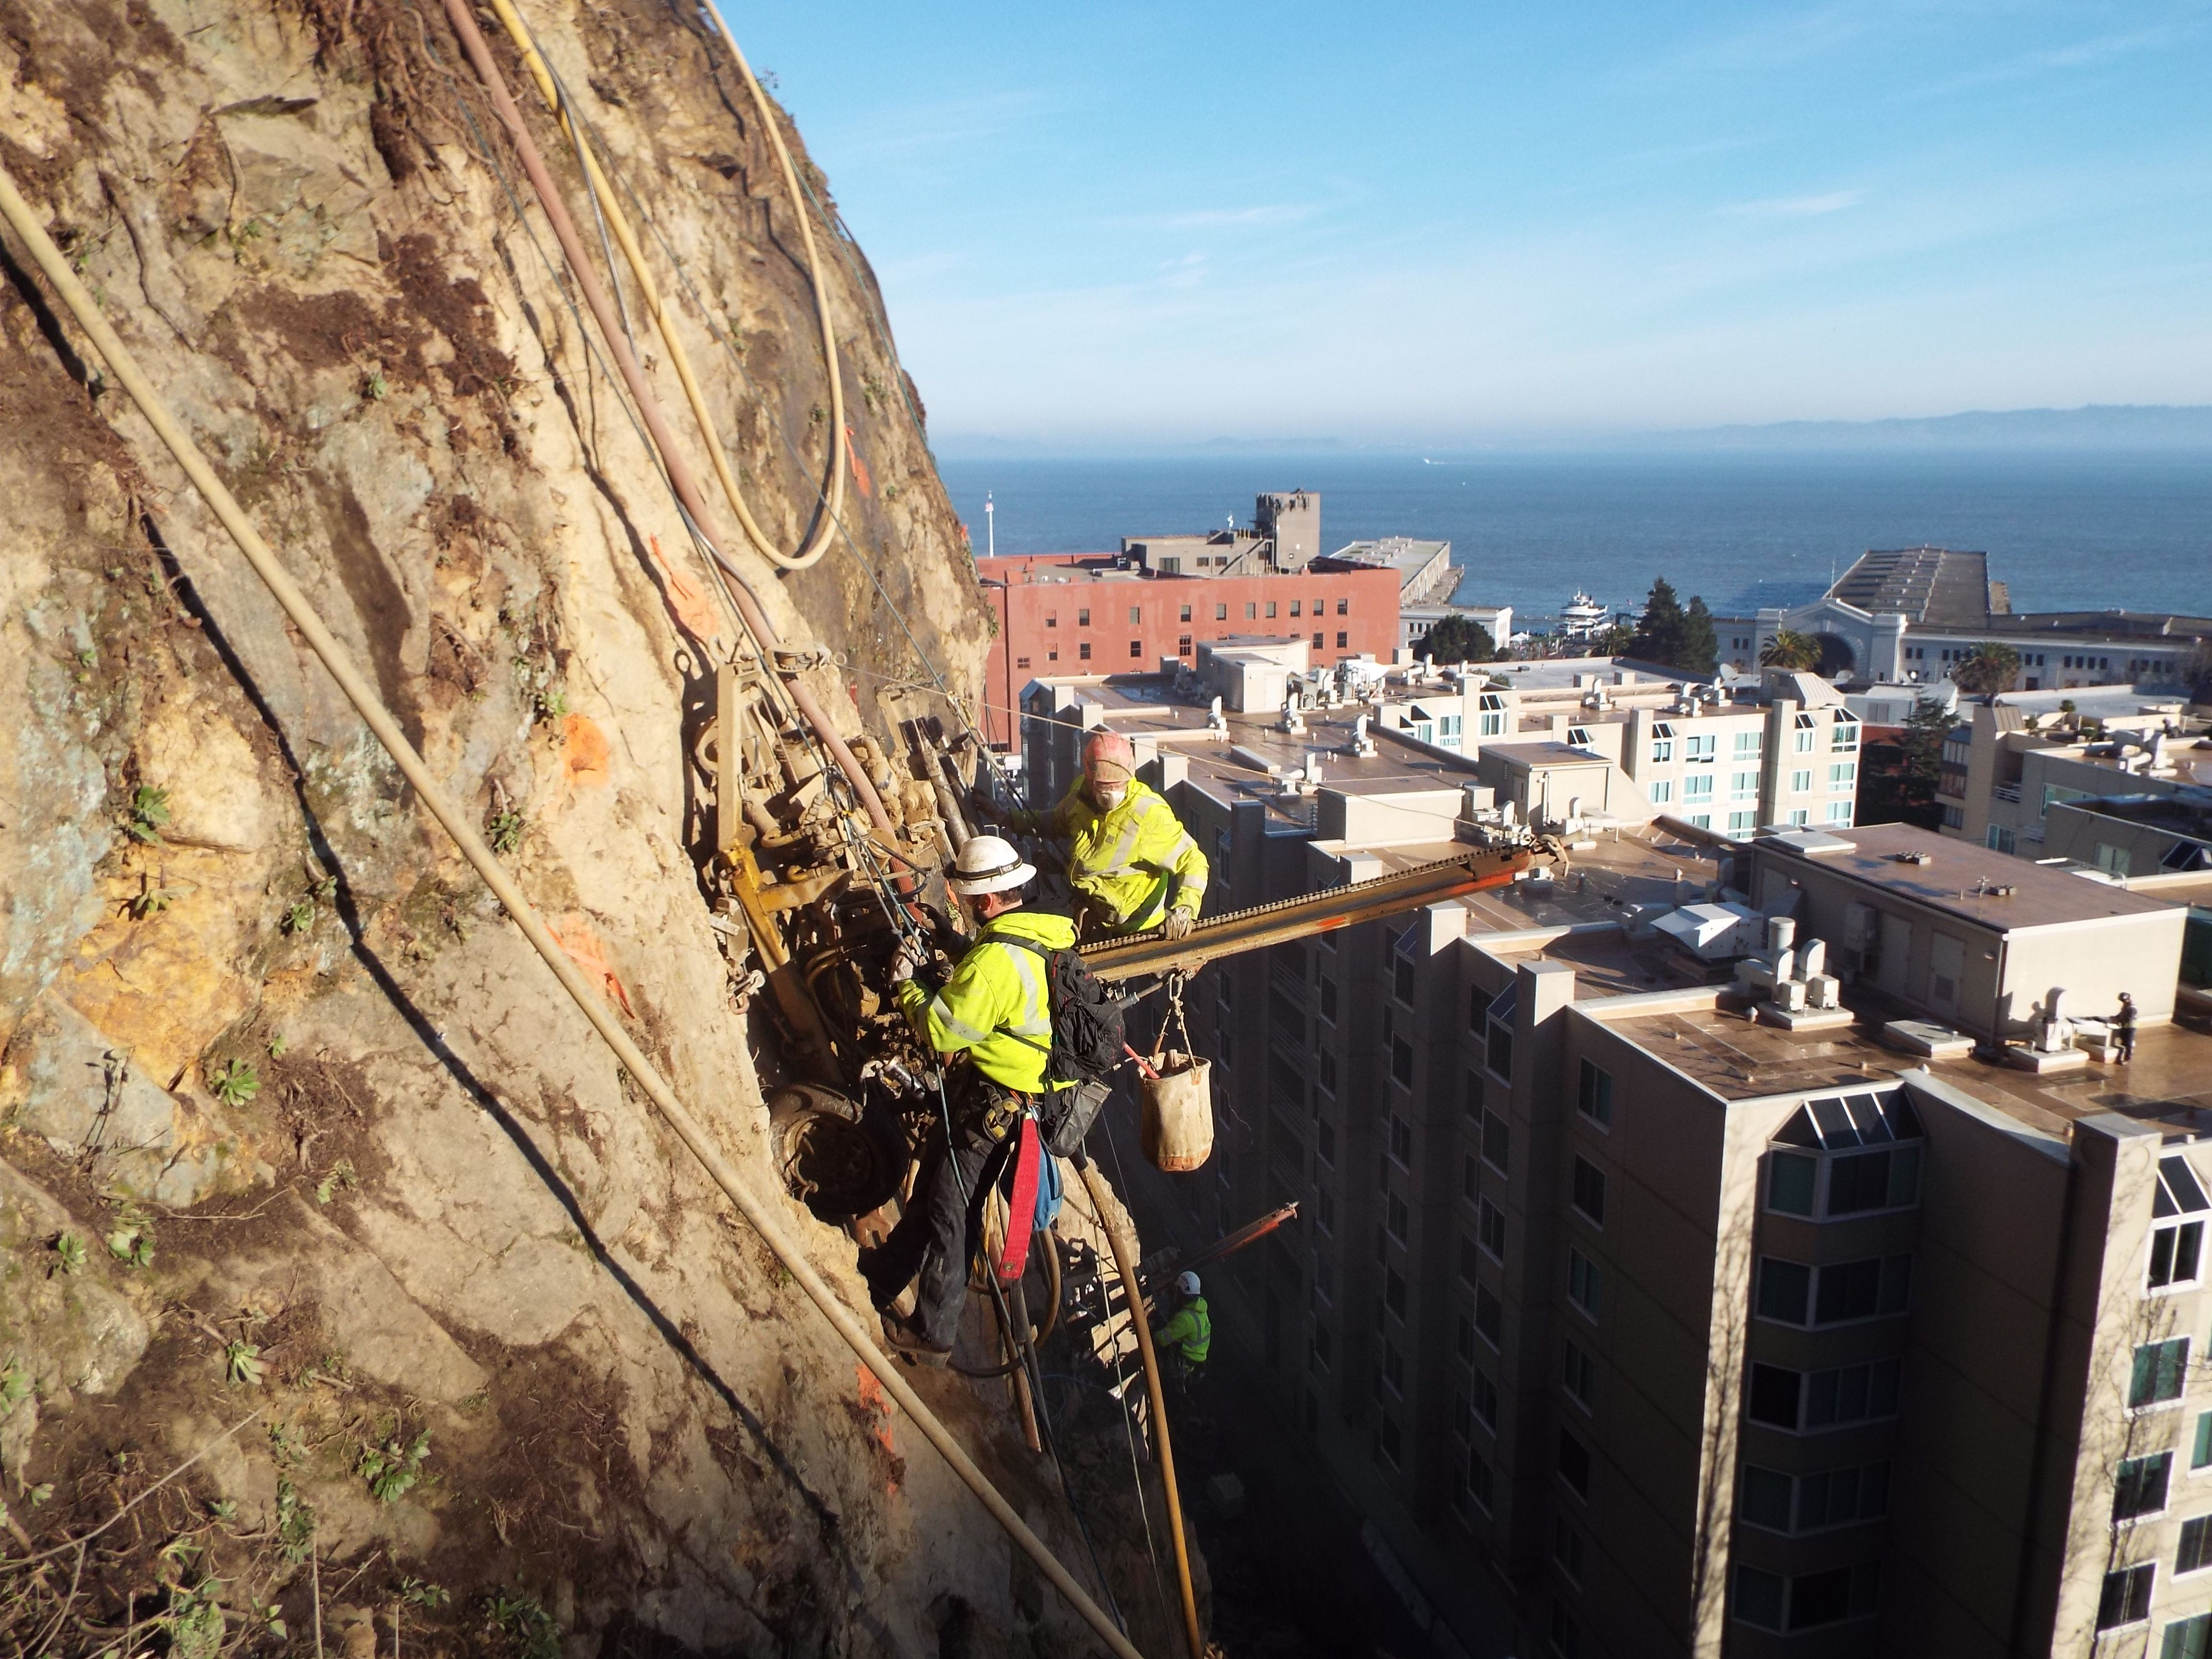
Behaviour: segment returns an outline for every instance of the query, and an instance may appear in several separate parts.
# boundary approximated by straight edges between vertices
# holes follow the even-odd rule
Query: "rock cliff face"
[[[61,1653],[165,1638],[179,1653],[303,1644],[319,1584],[326,1648],[809,1653],[1084,1650],[1079,1633],[676,1146],[441,836],[11,243],[0,294],[0,1459],[15,1535],[47,1544],[122,1514],[80,1578],[0,1565],[0,1627]],[[441,8],[414,0],[0,0],[0,155],[125,338],[452,791],[475,802],[524,885],[762,1192],[773,1189],[748,1011],[701,901],[690,754],[712,682],[674,617],[703,572]],[[757,515],[788,550],[813,524],[828,438],[824,370],[791,204],[747,94],[692,17],[650,0],[531,0],[544,50],[612,157]],[[854,728],[888,729],[901,689],[945,674],[953,700],[972,701],[989,627],[866,267],[831,215],[818,223],[855,448],[842,532],[818,567],[783,579],[743,551],[785,637],[830,647],[816,690]],[[942,1385],[942,1409],[1071,1561],[1075,1540],[982,1395]],[[489,21],[485,29],[588,236],[574,161]],[[792,1206],[789,1224],[860,1306],[849,1243]],[[659,347],[640,322],[637,347],[686,441],[697,444]]]

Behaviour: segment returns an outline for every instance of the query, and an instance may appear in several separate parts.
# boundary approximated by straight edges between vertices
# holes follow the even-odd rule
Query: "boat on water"
[[[1562,632],[1571,635],[1586,635],[1598,631],[1607,624],[1611,614],[1609,609],[1578,589],[1559,614]]]

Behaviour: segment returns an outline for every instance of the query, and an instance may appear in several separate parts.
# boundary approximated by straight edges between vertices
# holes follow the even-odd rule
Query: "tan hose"
[[[106,362],[276,599],[433,815],[456,843],[592,1024],[689,1149],[832,1325],[998,1522],[1115,1653],[1127,1659],[1142,1656],[1024,1522],[915,1392],[762,1203],[612,1015],[456,803],[451,799],[189,435],[179,425],[22,198],[4,167],[0,167],[0,209]]]
[[[447,15],[483,83],[537,195],[662,461],[668,482],[693,522],[712,547],[711,520],[693,473],[627,340],[545,165],[465,0],[447,0]],[[785,677],[792,702],[829,751],[861,800],[883,843],[895,847],[899,838],[870,776],[857,761],[803,679],[794,673]],[[763,650],[773,650],[779,638],[739,569],[714,546],[714,556],[731,580],[733,598],[747,627]],[[910,878],[901,878],[902,891],[911,887]]]
[[[1190,1659],[1206,1659],[1199,1622],[1158,1364],[1128,1243],[1108,1208],[1088,1161],[1079,1168],[1101,1227],[1108,1237],[1130,1316],[1136,1331],[1158,1448]]]
[[[629,222],[583,133],[571,120],[560,91],[527,27],[509,0],[489,0],[547,104],[565,131],[582,162],[586,182],[623,254],[668,353],[725,495],[756,550],[779,568],[800,571],[817,563],[827,550],[842,506],[846,461],[842,378],[825,285],[815,266],[810,218],[774,119],[763,112],[790,185],[793,211],[800,224],[822,332],[830,389],[832,434],[823,514],[812,538],[796,556],[782,555],[752,515],[741,493],[689,360]]]

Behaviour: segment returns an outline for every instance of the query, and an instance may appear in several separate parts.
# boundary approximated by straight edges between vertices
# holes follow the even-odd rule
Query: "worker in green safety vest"
[[[1206,859],[1160,793],[1134,777],[1134,747],[1124,734],[1100,730],[1085,744],[1084,774],[1050,811],[1003,811],[991,802],[978,800],[979,816],[1002,817],[1012,828],[1063,839],[1069,842],[1068,881],[1079,896],[1078,929],[1085,937],[1142,933],[1157,927],[1170,940],[1188,936],[1202,906],[1210,869]]]
[[[1195,1272],[1185,1271],[1174,1282],[1181,1304],[1173,1316],[1152,1333],[1155,1350],[1163,1352],[1172,1368],[1185,1380],[1204,1365],[1210,1353],[1211,1322],[1207,1304],[1200,1291],[1200,1281]]]
[[[1053,1028],[1045,960],[1037,951],[1005,942],[1016,937],[1049,950],[1073,947],[1075,927],[1066,916],[1025,909],[1026,888],[1037,872],[998,836],[977,836],[963,844],[946,885],[981,928],[941,988],[925,983],[913,958],[902,954],[894,973],[898,1006],[945,1066],[946,1123],[933,1126],[912,1196],[892,1233],[859,1262],[878,1309],[884,1310],[918,1275],[917,1304],[911,1320],[884,1312],[884,1339],[895,1351],[921,1364],[943,1364],[950,1354],[980,1232],[983,1200],[1022,1115],[1048,1085],[1044,1070]]]

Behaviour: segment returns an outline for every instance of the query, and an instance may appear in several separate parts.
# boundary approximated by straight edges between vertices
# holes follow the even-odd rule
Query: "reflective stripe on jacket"
[[[1210,1316],[1205,1298],[1201,1296],[1188,1299],[1166,1323],[1153,1333],[1155,1346],[1176,1346],[1185,1364],[1194,1366],[1205,1364],[1210,1352],[1211,1327]]]
[[[1018,908],[993,920],[962,957],[945,986],[933,995],[918,981],[907,981],[899,988],[899,1006],[934,1050],[945,1054],[967,1051],[980,1073],[1006,1088],[1029,1094],[1041,1092],[1052,1033],[1045,959],[1029,949],[995,942],[1000,936],[1015,935],[1050,949],[1071,948],[1076,938],[1073,922],[1065,916]]]
[[[1118,929],[1133,930],[1156,923],[1169,897],[1171,877],[1175,882],[1173,903],[1199,911],[1210,872],[1207,860],[1160,793],[1133,779],[1121,804],[1104,812],[1088,798],[1085,781],[1079,778],[1043,827],[1071,842],[1068,872],[1071,885],[1106,913]]]

